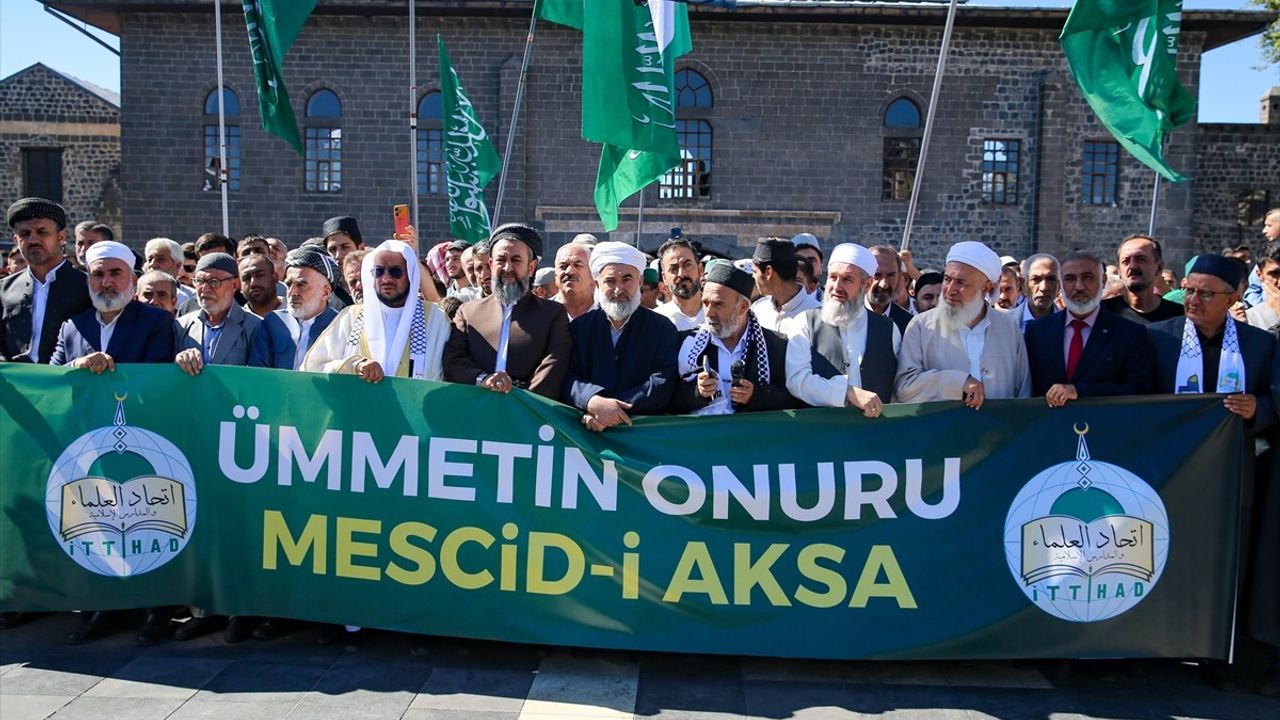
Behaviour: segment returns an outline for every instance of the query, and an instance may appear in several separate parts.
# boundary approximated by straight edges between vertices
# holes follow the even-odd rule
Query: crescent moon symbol
[[[1089,425],[1085,422],[1082,430],[1078,424],[1073,424],[1073,429],[1076,434],[1080,436],[1083,436],[1089,432]]]

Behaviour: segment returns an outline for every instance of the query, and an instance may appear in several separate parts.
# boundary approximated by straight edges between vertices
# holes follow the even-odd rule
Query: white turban
[[[89,247],[86,252],[86,265],[90,265],[98,260],[112,258],[120,260],[127,264],[131,271],[136,265],[136,256],[128,246],[116,241],[100,241]]]
[[[852,265],[858,268],[869,277],[874,277],[878,268],[878,263],[875,257],[867,248],[855,243],[844,243],[836,246],[832,251],[828,263],[832,265],[843,263]]]
[[[959,262],[970,266],[980,271],[993,283],[998,283],[1001,275],[1002,265],[1000,257],[992,250],[982,243],[974,241],[965,241],[957,243],[950,248],[946,258],[946,263]]]
[[[642,252],[627,243],[612,241],[597,244],[591,252],[590,265],[590,270],[593,276],[598,276],[608,264],[624,264],[635,268],[638,273],[643,273],[646,265],[646,258]]]

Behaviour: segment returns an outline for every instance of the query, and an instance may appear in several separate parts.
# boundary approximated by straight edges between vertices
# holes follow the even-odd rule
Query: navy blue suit
[[[1227,322],[1235,322],[1240,350],[1245,366],[1246,393],[1256,396],[1257,404],[1255,417],[1244,424],[1256,433],[1264,431],[1276,421],[1275,403],[1272,396],[1273,381],[1280,376],[1280,367],[1276,364],[1280,357],[1275,354],[1275,338],[1268,332],[1228,318]],[[1174,393],[1177,365],[1181,353],[1182,337],[1187,320],[1184,316],[1150,324],[1147,330],[1154,347],[1155,357],[1155,390],[1159,393]],[[1205,385],[1212,386],[1216,379],[1206,378]]]
[[[293,370],[297,347],[295,338],[300,332],[299,325],[287,309],[281,308],[268,314],[251,336],[248,366]],[[308,336],[308,349],[324,331],[339,313],[330,306],[326,306],[324,310],[315,317]]]
[[[1068,313],[1062,310],[1027,324],[1024,336],[1032,379],[1032,396],[1044,396],[1054,384],[1072,384],[1080,397],[1088,397],[1149,394],[1153,387],[1152,366],[1153,350],[1145,329],[1139,325],[1104,310],[1100,312],[1087,338],[1073,375],[1067,377],[1064,345],[1068,330]]]
[[[671,320],[640,306],[625,324],[615,347],[612,341],[610,320],[601,309],[593,310],[573,320],[569,327],[572,343],[569,369],[561,392],[562,400],[584,410],[590,398],[597,394],[632,404],[629,414],[660,414],[665,412],[679,379],[677,372],[677,358],[680,344],[678,332]]]
[[[73,316],[64,322],[59,331],[56,347],[50,361],[51,365],[67,365],[77,359],[102,350],[117,363],[167,363],[175,361],[175,321],[171,314],[135,300],[128,303],[117,318],[108,346],[101,347],[101,331],[96,310],[92,308]]]

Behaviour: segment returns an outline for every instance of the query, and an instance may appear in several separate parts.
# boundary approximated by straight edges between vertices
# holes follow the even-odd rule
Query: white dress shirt
[[[49,287],[55,280],[57,271],[66,264],[65,260],[46,274],[45,282],[41,282],[32,272],[33,286],[32,311],[32,338],[30,356],[32,362],[37,364],[47,361],[48,358],[39,358],[39,351],[44,317],[47,307]],[[102,346],[105,348],[105,341]]]
[[[867,316],[864,311],[846,328],[839,330],[848,361],[845,374],[825,379],[812,372],[812,337],[808,322],[799,320],[790,324],[791,334],[788,341],[786,356],[786,382],[788,389],[794,396],[810,405],[818,407],[844,407],[848,387],[862,387],[860,365],[865,355],[867,335]],[[892,346],[895,357],[899,352],[902,335],[895,324],[892,329]]]
[[[655,311],[672,321],[678,331],[695,330],[705,322],[705,312],[700,304],[697,312],[694,316],[685,315],[675,301],[658,305]]]
[[[961,328],[959,332],[969,361],[969,370],[970,376],[979,382],[983,382],[983,378],[981,358],[985,345],[986,334],[990,324],[990,317],[991,307],[988,307],[988,314],[972,328]]]
[[[310,332],[315,320],[315,316],[311,319],[303,321],[298,321],[299,332],[295,340],[295,357],[293,361],[293,370],[299,369],[307,353],[310,340]]]
[[[100,312],[96,312],[95,317],[100,327],[100,352],[106,352],[114,332],[115,326],[123,312],[119,312],[110,322],[104,322]]]
[[[812,296],[804,291],[803,287],[797,286],[798,292],[789,300],[780,307],[776,306],[771,296],[763,296],[750,306],[762,328],[785,333],[788,321],[808,310],[820,307],[821,303]]]

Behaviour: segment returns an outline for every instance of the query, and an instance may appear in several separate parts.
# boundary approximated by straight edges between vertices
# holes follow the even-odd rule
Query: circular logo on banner
[[[125,423],[124,396],[118,396],[113,424],[93,430],[74,440],[55,461],[46,488],[46,510],[51,531],[66,554],[80,566],[95,573],[115,577],[128,577],[152,571],[180,553],[187,543],[196,519],[196,492],[192,468],[181,452],[163,436]]]
[[[1042,610],[1064,621],[1094,622],[1112,618],[1133,608],[1154,589],[1166,564],[1170,538],[1168,518],[1164,504],[1154,489],[1139,477],[1121,467],[1091,459],[1085,439],[1088,425],[1074,428],[1078,438],[1076,460],[1048,467],[1030,480],[1016,496],[1006,518],[1004,536],[1006,556],[1011,573],[1029,600]]]

